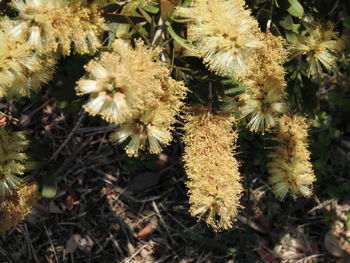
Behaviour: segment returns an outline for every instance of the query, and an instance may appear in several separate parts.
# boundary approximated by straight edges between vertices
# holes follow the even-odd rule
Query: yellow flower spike
[[[279,131],[276,139],[278,145],[270,155],[271,161],[267,164],[269,173],[271,174],[269,180],[272,185],[272,189],[274,193],[278,198],[282,199],[290,192],[293,197],[301,196],[310,197],[312,193],[311,187],[313,182],[316,180],[310,160],[310,153],[307,147],[307,132],[308,124],[306,118],[296,115],[291,117],[285,116],[279,120]]]
[[[4,232],[9,230],[15,226],[21,221],[31,212],[33,208],[37,203],[39,199],[38,185],[34,183],[30,183],[26,184],[23,184],[9,196],[3,197],[0,203],[0,233]]]
[[[226,230],[232,228],[239,208],[239,200],[243,190],[238,169],[239,164],[234,157],[235,153],[235,144],[238,136],[236,131],[231,128],[235,122],[233,118],[224,114],[213,114],[209,112],[207,108],[197,108],[193,114],[188,114],[186,117],[187,122],[184,127],[185,133],[183,139],[185,146],[185,150],[183,158],[185,170],[188,177],[187,185],[188,189],[191,215],[200,220],[203,220],[216,231]]]
[[[5,130],[4,128],[0,128],[0,197],[6,195],[10,194],[12,190],[16,189],[22,181],[18,175],[23,175],[25,168],[23,163],[26,159],[26,155],[24,152],[28,145],[29,141],[26,140],[24,133],[20,132],[10,132]]]

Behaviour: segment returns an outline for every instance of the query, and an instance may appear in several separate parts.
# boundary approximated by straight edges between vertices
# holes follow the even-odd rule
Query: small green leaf
[[[43,198],[52,199],[56,196],[57,190],[57,178],[54,172],[51,172],[44,176],[43,180],[42,191],[42,196]]]
[[[168,32],[175,41],[183,47],[189,50],[194,51],[194,47],[188,40],[181,37],[176,33],[169,22],[168,20],[166,23],[165,21],[166,27],[167,25],[167,30]]]
[[[295,33],[288,31],[286,31],[285,34],[286,34],[286,38],[289,43],[296,43],[297,39],[297,35]]]
[[[296,17],[300,17],[304,15],[304,9],[302,5],[300,4],[298,0],[288,0],[290,6],[287,10],[291,15]]]
[[[145,11],[147,12],[155,15],[158,14],[160,9],[159,8],[159,7],[147,5],[142,5],[141,8]]]
[[[289,30],[293,30],[293,20],[291,15],[286,15],[288,16],[283,17],[281,21],[280,19],[280,22],[279,22],[281,26],[285,29]]]

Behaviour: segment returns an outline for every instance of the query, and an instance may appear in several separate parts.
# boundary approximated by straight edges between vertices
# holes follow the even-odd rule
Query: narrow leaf
[[[288,0],[290,6],[287,10],[290,14],[296,17],[300,17],[304,15],[304,9],[303,7],[298,0]]]
[[[178,44],[187,49],[191,51],[194,51],[194,47],[188,40],[183,38],[176,33],[169,22],[168,21],[166,22],[165,23],[167,27],[167,30],[168,32],[171,36]]]

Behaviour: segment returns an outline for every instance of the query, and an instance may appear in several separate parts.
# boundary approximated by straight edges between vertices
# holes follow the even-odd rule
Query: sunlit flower
[[[0,97],[9,96],[28,96],[32,90],[37,90],[51,79],[57,58],[53,55],[45,55],[39,56],[35,51],[28,49],[28,47],[20,36],[16,38],[11,35],[14,27],[15,23],[9,19],[4,18],[0,23]]]
[[[6,195],[10,194],[12,190],[16,189],[22,181],[21,177],[17,176],[23,174],[25,169],[24,164],[25,159],[26,161],[26,155],[24,152],[28,144],[24,134],[21,132],[12,132],[6,131],[3,127],[0,130],[0,197]]]
[[[75,51],[82,54],[95,50],[100,46],[100,42],[97,37],[102,31],[104,27],[103,20],[95,8],[89,7],[85,1],[44,0],[12,0],[11,4],[19,13],[16,19],[16,24],[11,31],[12,35],[16,37],[24,37],[27,41],[28,47],[34,49],[38,52],[42,53],[46,53],[59,50],[64,55],[69,55],[73,43]]]
[[[143,120],[145,127],[149,127],[149,120],[163,116],[161,121],[156,122],[162,126],[171,126],[175,121],[175,117],[183,104],[182,100],[185,96],[186,90],[182,82],[176,81],[171,78],[169,69],[159,60],[160,49],[147,49],[141,41],[137,41],[135,49],[118,39],[113,45],[114,51],[103,53],[100,58],[92,61],[86,66],[87,75],[77,82],[77,94],[80,95],[90,94],[89,100],[84,106],[85,110],[94,116],[99,115],[107,121],[111,123],[123,124],[123,129],[129,130],[131,125],[138,127],[139,123],[129,124],[139,119]],[[155,134],[158,130],[146,128],[147,137],[152,138],[147,142],[152,141],[153,136],[148,136],[152,130]],[[144,134],[144,128],[139,128],[136,134]],[[129,148],[137,149],[135,139],[131,143],[136,146]],[[150,151],[155,152],[157,147],[152,147],[151,143]],[[138,151],[128,150],[133,156]],[[145,139],[140,139],[140,145],[144,145]],[[160,141],[164,144],[168,140],[161,139]],[[152,111],[152,117],[145,117],[150,115]],[[131,129],[134,132],[135,127]],[[140,149],[145,148],[140,146]]]
[[[239,164],[235,158],[235,145],[238,135],[232,128],[234,124],[234,119],[228,115],[222,114],[212,114],[205,108],[195,108],[195,112],[186,116],[186,123],[184,127],[185,133],[183,139],[185,146],[185,150],[183,158],[185,170],[188,177],[187,185],[188,189],[191,215],[205,221],[209,225],[216,231],[226,230],[231,228],[238,212],[239,204],[239,199],[242,193],[242,186],[240,183],[240,177],[238,169]]]
[[[293,45],[291,47],[292,56],[295,57],[301,55],[305,55],[307,61],[309,65],[307,71],[309,76],[312,76],[313,78],[318,77],[322,75],[323,70],[322,65],[325,69],[330,70],[334,67],[340,54],[343,49],[344,45],[343,41],[338,37],[338,32],[334,31],[334,24],[331,22],[327,22],[324,24],[315,21],[311,21],[310,23],[306,24],[307,32],[305,35],[300,35],[297,42]]]
[[[263,132],[275,126],[277,118],[282,114],[286,112],[288,108],[287,104],[285,101],[286,93],[278,88],[280,87],[276,88],[272,85],[285,85],[283,81],[281,84],[278,80],[271,79],[271,80],[266,79],[264,84],[260,88],[259,86],[255,87],[252,93],[249,89],[243,98],[245,101],[245,105],[241,108],[243,116],[250,116],[250,120],[248,126],[252,131],[257,132]]]
[[[244,1],[230,0],[195,0],[189,12],[179,10],[177,11],[191,17],[194,20],[189,24],[188,31],[188,39],[193,42],[198,53],[203,59],[210,69],[219,75],[224,75],[231,76],[238,72],[247,70],[247,64],[252,54],[253,50],[259,47],[260,43],[256,35],[258,31],[258,23],[251,15],[249,10],[244,7]]]
[[[142,42],[137,43],[136,50],[120,41],[114,44],[115,52],[110,53],[106,52],[99,58],[90,62],[86,67],[88,74],[86,77],[78,81],[77,92],[78,95],[90,94],[90,98],[88,102],[84,107],[92,116],[99,114],[107,121],[113,123],[121,123],[136,113],[142,108],[153,107],[157,105],[162,89],[162,83],[160,78],[168,74],[168,70],[159,62],[154,61],[156,56],[159,54],[159,50],[149,50],[143,46]]]
[[[311,187],[313,182],[316,180],[310,160],[310,153],[307,147],[307,129],[308,127],[307,120],[303,117],[296,115],[292,117],[284,116],[279,121],[279,131],[276,140],[278,143],[273,152],[269,154],[271,161],[267,164],[269,173],[271,174],[269,180],[272,185],[273,192],[277,197],[283,199],[289,191],[294,197],[301,196],[310,197],[312,193]]]

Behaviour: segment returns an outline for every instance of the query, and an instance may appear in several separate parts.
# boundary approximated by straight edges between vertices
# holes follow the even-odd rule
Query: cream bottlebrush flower
[[[125,147],[126,153],[130,156],[137,156],[140,150],[147,150],[152,154],[159,154],[162,150],[162,146],[166,146],[172,141],[172,135],[173,125],[176,121],[176,117],[180,112],[183,106],[183,100],[186,96],[187,88],[180,82],[169,77],[162,81],[163,93],[159,100],[158,105],[154,108],[145,109],[144,111],[123,123],[121,128],[110,135],[110,141],[114,143],[119,144],[129,139],[127,146]]]
[[[183,158],[185,170],[188,177],[187,185],[188,189],[191,215],[203,220],[217,231],[225,230],[231,228],[238,212],[239,204],[239,200],[243,190],[240,182],[240,177],[238,169],[239,164],[234,157],[235,153],[235,145],[238,135],[232,128],[234,121],[232,117],[222,114],[212,114],[205,108],[197,108],[194,114],[188,114],[186,118],[187,122],[184,127],[185,133],[183,139],[185,146],[185,150]]]
[[[28,145],[29,141],[26,140],[25,135],[21,132],[10,132],[6,130],[2,128],[0,130],[0,197],[6,195],[10,194],[13,189],[17,188],[21,182],[21,178],[17,176],[24,173],[25,168],[23,163],[26,159],[26,155],[24,151]]]
[[[269,173],[271,174],[269,180],[272,185],[273,193],[279,198],[283,199],[289,191],[294,197],[299,196],[311,197],[312,192],[311,187],[313,182],[316,180],[310,160],[310,153],[307,147],[307,132],[308,124],[305,118],[297,115],[291,116],[293,117],[283,116],[279,121],[279,131],[276,140],[279,144],[269,156],[272,160],[267,164]]]
[[[286,83],[284,79],[285,73],[283,66],[283,64],[287,59],[287,53],[284,47],[285,43],[281,37],[276,37],[269,33],[260,33],[259,38],[264,45],[260,48],[255,50],[253,57],[249,65],[250,70],[236,75],[236,78],[245,86],[246,90],[244,94],[240,98],[242,102],[240,109],[243,116],[249,115],[251,119],[248,125],[253,132],[262,132],[274,126],[277,118],[287,110],[286,95]]]
[[[57,57],[53,55],[43,55],[37,58],[40,62],[40,65],[33,71],[29,70],[25,70],[21,78],[17,78],[13,83],[11,87],[8,89],[7,94],[9,96],[30,96],[32,91],[39,91],[42,86],[52,80],[52,79],[57,61]]]
[[[10,30],[13,24],[9,19],[5,19],[0,22],[0,98],[6,96],[11,88],[19,82],[24,82],[28,81],[27,74],[31,74],[40,70],[43,66],[39,56],[32,51],[28,50],[26,46],[21,40],[20,38],[16,39],[11,37]]]
[[[272,78],[264,80],[261,86],[258,85],[254,87],[254,90],[247,90],[245,94],[240,97],[243,102],[242,113],[245,116],[250,115],[250,120],[248,126],[251,131],[265,133],[263,132],[267,130],[274,126],[275,126],[277,118],[282,114],[286,112],[288,108],[287,104],[285,101],[286,96],[286,92],[281,88],[285,88],[285,82],[281,81],[277,79]]]
[[[87,53],[92,50],[96,50],[100,45],[98,38],[104,27],[103,19],[99,15],[96,8],[89,8],[80,1],[48,0],[12,0],[11,5],[20,13],[16,19],[17,24],[13,28],[11,32],[13,37],[21,36],[25,38],[28,48],[34,49],[39,52],[44,53],[55,51],[59,48],[63,55],[70,55],[72,42],[74,44],[75,51],[82,54]]]
[[[188,31],[188,39],[193,42],[199,55],[209,67],[209,69],[220,75],[231,76],[238,72],[247,70],[247,63],[251,56],[253,51],[261,45],[256,35],[258,31],[258,23],[251,15],[249,10],[244,7],[244,1],[230,0],[195,0],[189,12],[180,12],[193,18],[193,21],[189,24]]]
[[[78,95],[90,94],[90,98],[88,102],[84,107],[87,112],[94,116],[98,114],[107,121],[111,123],[121,123],[136,118],[145,111],[157,108],[161,101],[172,99],[178,100],[183,98],[185,93],[185,89],[182,82],[176,82],[169,77],[170,73],[168,69],[157,59],[160,53],[160,49],[147,49],[141,41],[137,41],[135,49],[118,39],[114,45],[114,52],[110,53],[106,52],[102,54],[100,58],[92,61],[86,66],[87,75],[77,82],[77,91]],[[169,93],[172,89],[179,92],[179,94]]]
[[[334,29],[334,24],[331,22],[327,22],[324,24],[314,21],[312,21],[306,26],[307,30],[307,34],[299,37],[297,42],[291,46],[291,52],[293,57],[301,55],[305,55],[307,60],[309,64],[307,71],[308,75],[314,78],[321,76],[323,71],[322,64],[326,70],[330,70],[334,67],[340,54],[344,47],[343,41],[339,38],[338,34]]]
[[[38,185],[34,183],[28,184],[23,184],[14,191],[12,195],[8,196],[2,198],[0,205],[0,222],[1,220],[0,229],[0,233],[4,232],[9,230],[15,226],[21,221],[31,212],[33,208],[37,203],[39,199]]]

